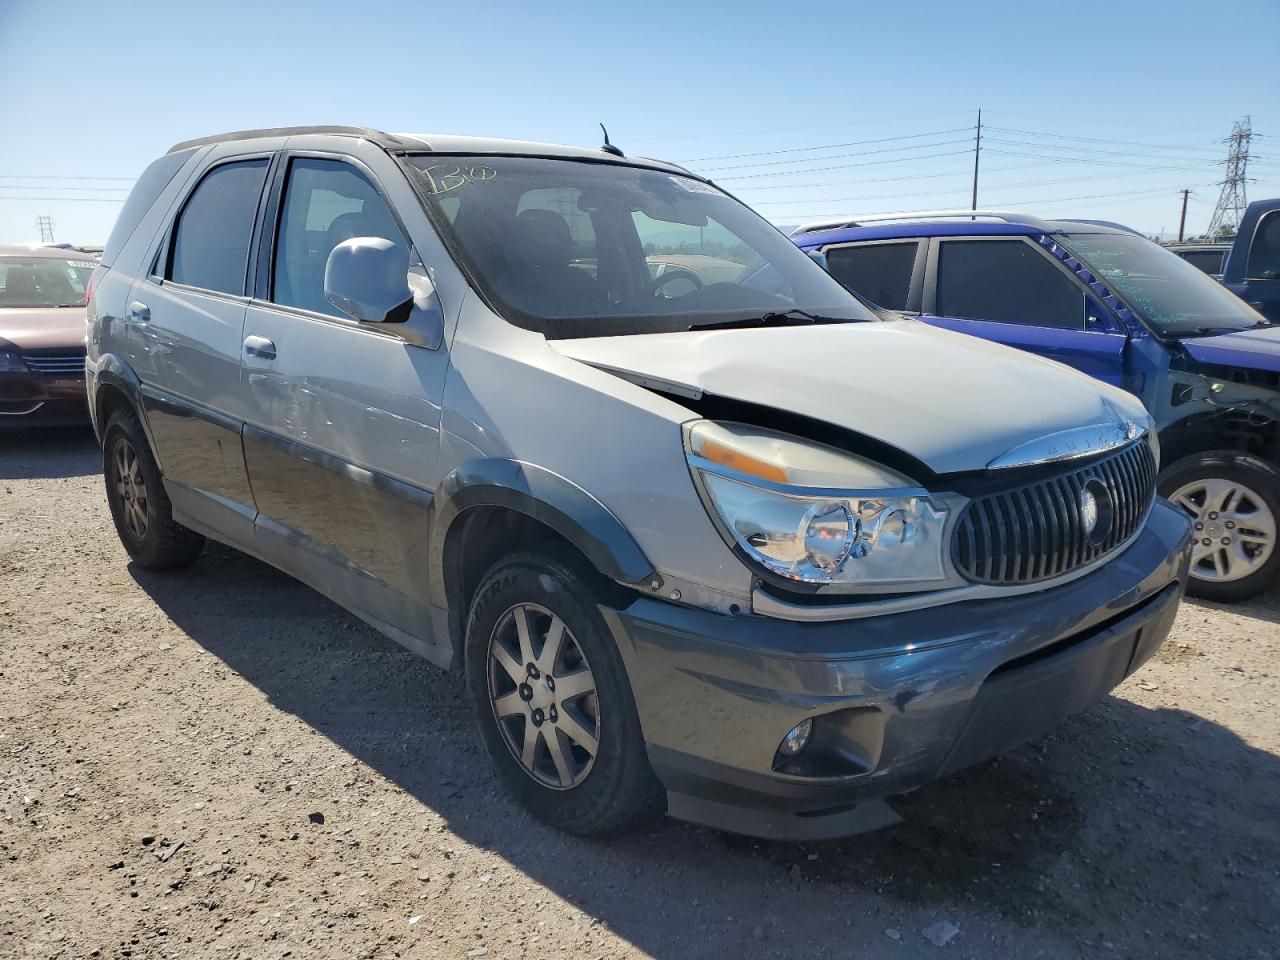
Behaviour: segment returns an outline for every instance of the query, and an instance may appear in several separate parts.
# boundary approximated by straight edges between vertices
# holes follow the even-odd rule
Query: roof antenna
[[[608,132],[606,128],[602,122],[600,125],[604,136],[604,142],[601,149],[605,152],[618,157],[625,157],[623,151],[610,143]]]

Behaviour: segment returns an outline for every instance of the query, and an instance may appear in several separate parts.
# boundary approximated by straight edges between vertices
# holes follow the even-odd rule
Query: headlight
[[[0,351],[0,372],[23,373],[28,372],[29,369],[20,356],[16,353],[5,351]]]
[[[829,447],[774,432],[737,424],[699,421],[686,426],[686,451],[698,488],[726,540],[771,574],[799,583],[833,587],[836,592],[933,589],[955,582],[945,550],[948,510],[907,478],[881,465]]]

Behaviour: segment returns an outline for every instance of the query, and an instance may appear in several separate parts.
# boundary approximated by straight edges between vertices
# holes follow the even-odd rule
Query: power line
[[[1209,147],[1196,147],[1184,145],[1161,144],[1106,138],[1089,137],[1074,135],[1049,133],[1038,131],[989,125],[990,129],[1008,133],[1032,136],[1049,139],[1072,140],[1106,144],[1145,147],[1160,149],[1192,150],[1211,153],[1217,152]]]
[[[105,181],[135,182],[136,178],[125,177],[97,176],[64,176],[17,174],[0,174],[0,179],[23,179],[46,180],[82,180]]]
[[[77,197],[55,196],[0,196],[0,200],[47,201],[78,202],[109,202],[123,204],[125,198],[119,197]]]
[[[967,114],[968,110],[954,110],[889,118],[869,118],[861,120],[814,125],[748,130],[726,131],[664,137],[630,137],[628,142],[670,142],[724,137],[838,128],[842,127],[897,123],[906,121]]]
[[[960,127],[922,133],[859,141],[819,145],[749,153],[705,157],[676,161],[681,164],[689,164],[720,160],[740,159],[828,149],[836,149],[936,136],[968,131],[970,127]]]
[[[738,170],[789,165],[799,163],[824,162],[826,161],[890,153],[899,153],[910,150],[927,149],[971,142],[968,137],[957,139],[863,151],[819,157],[797,159],[766,161],[752,163],[700,168],[700,172],[709,173],[724,170]],[[902,159],[912,159],[910,156]]]
[[[787,171],[774,171],[762,173],[729,176],[715,178],[720,181],[729,180],[753,179],[780,176],[792,176],[888,164],[900,164],[914,161],[969,154],[969,150],[961,150],[902,158],[894,158],[850,164],[845,164],[828,167]]]

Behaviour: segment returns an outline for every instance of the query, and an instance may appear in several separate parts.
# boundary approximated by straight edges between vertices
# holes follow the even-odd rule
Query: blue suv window
[[[827,248],[824,252],[830,273],[846,287],[878,305],[891,310],[905,310],[907,303],[918,246],[918,242],[904,243],[881,243]]]
[[[941,316],[1034,326],[1082,330],[1084,325],[1084,294],[1042,254],[1024,240],[945,240],[940,246],[935,314]]]

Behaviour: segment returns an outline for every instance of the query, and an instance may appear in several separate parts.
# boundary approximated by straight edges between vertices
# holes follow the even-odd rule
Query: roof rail
[[[217,134],[176,143],[166,152],[173,153],[203,145],[249,139],[314,134],[323,134],[363,138],[389,149],[402,148],[407,146],[422,147],[417,141],[410,141],[375,129],[349,126],[321,125],[253,129]]]
[[[991,210],[938,210],[938,211],[879,213],[851,216],[811,222],[802,225],[791,232],[792,236],[829,229],[856,227],[874,223],[966,219],[1001,220],[1010,223],[1025,225],[1051,232],[1057,229],[1046,220],[1029,214]]]

